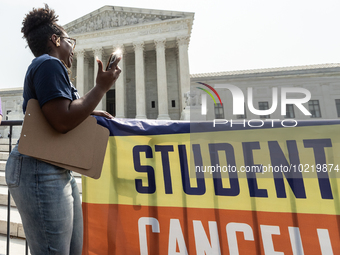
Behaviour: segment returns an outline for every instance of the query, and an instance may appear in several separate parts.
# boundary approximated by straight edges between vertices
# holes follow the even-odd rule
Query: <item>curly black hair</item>
[[[54,10],[49,8],[49,6],[45,3],[45,7],[36,9],[35,8],[26,15],[22,23],[21,31],[23,34],[23,38],[26,38],[28,45],[35,57],[37,57],[44,54],[48,54],[52,49],[48,46],[48,42],[53,34],[60,36],[66,31],[56,23],[58,20],[58,15],[56,15]]]

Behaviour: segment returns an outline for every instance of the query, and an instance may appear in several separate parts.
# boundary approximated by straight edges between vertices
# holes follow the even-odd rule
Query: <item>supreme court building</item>
[[[72,72],[74,76],[74,83],[81,96],[87,93],[94,85],[98,69],[98,65],[94,58],[99,57],[105,66],[112,51],[119,49],[123,52],[123,57],[119,64],[122,71],[118,80],[99,105],[98,109],[106,110],[118,118],[159,119],[180,119],[181,112],[184,107],[184,93],[190,90],[190,82],[188,52],[188,46],[194,18],[194,13],[155,10],[110,6],[106,6],[73,21],[64,26],[70,36],[78,41],[75,50],[75,60],[72,67]]]
[[[96,57],[102,60],[105,66],[111,53],[119,48],[123,52],[123,57],[119,64],[122,71],[119,78],[99,104],[96,109],[105,110],[119,118],[155,119],[164,120],[195,120],[189,116],[197,116],[196,120],[212,120],[216,118],[237,119],[249,119],[257,117],[246,109],[243,115],[236,116],[232,114],[233,102],[229,89],[218,90],[224,105],[215,104],[209,96],[207,102],[207,115],[201,115],[202,95],[206,93],[197,88],[199,81],[214,87],[219,84],[231,84],[241,89],[246,96],[248,86],[253,88],[253,104],[255,108],[264,110],[269,109],[272,104],[272,88],[295,87],[308,89],[312,95],[311,100],[304,106],[314,115],[305,117],[295,106],[288,106],[286,118],[306,119],[315,118],[336,119],[340,117],[340,64],[323,64],[317,65],[250,70],[230,71],[212,73],[194,74],[189,74],[188,48],[193,25],[194,13],[111,6],[105,6],[63,26],[71,37],[77,40],[72,68],[71,80],[81,96],[85,94],[94,86],[98,68]],[[22,106],[22,87],[13,89],[0,89],[4,119],[23,119]],[[0,127],[0,136],[7,136],[6,127]],[[283,117],[276,113],[262,118],[278,118]]]

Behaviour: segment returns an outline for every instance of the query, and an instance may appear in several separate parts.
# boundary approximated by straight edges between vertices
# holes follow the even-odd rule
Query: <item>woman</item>
[[[109,71],[103,71],[103,63],[98,59],[98,71],[95,87],[80,99],[76,90],[72,85],[68,75],[68,70],[72,64],[76,41],[68,36],[65,30],[57,24],[58,18],[54,11],[45,4],[45,8],[34,9],[26,15],[23,21],[22,31],[32,52],[36,58],[32,62],[27,71],[24,84],[24,98],[23,109],[25,113],[28,100],[32,98],[37,99],[44,115],[53,128],[59,132],[66,133],[77,126],[91,114],[101,115],[112,119],[110,113],[93,111],[101,99],[117,79],[121,71],[117,65],[121,58],[118,58]],[[77,185],[70,171],[49,164],[19,153],[16,146],[10,155],[6,167],[6,181],[21,216],[27,241],[32,255],[60,254],[65,255],[77,255],[82,253],[83,225],[81,202]]]

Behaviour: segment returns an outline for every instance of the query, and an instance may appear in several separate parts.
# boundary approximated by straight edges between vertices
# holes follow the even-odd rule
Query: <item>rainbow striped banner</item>
[[[233,254],[318,255],[340,254],[340,199],[339,195],[340,141],[340,121],[299,122],[298,126],[293,128],[275,127],[268,125],[258,128],[230,127],[226,125],[213,128],[210,122],[192,124],[185,122],[122,120],[109,120],[98,118],[98,122],[109,129],[111,133],[108,144],[101,179],[83,178],[84,247],[82,255],[105,254],[146,255],[181,254],[200,255],[209,254]]]

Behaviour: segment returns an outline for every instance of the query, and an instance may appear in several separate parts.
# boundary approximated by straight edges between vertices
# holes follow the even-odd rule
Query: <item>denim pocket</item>
[[[21,155],[11,154],[8,159],[7,162],[5,172],[5,176],[6,182],[9,188],[16,187],[18,187],[20,182],[20,178],[22,165],[22,157]]]

